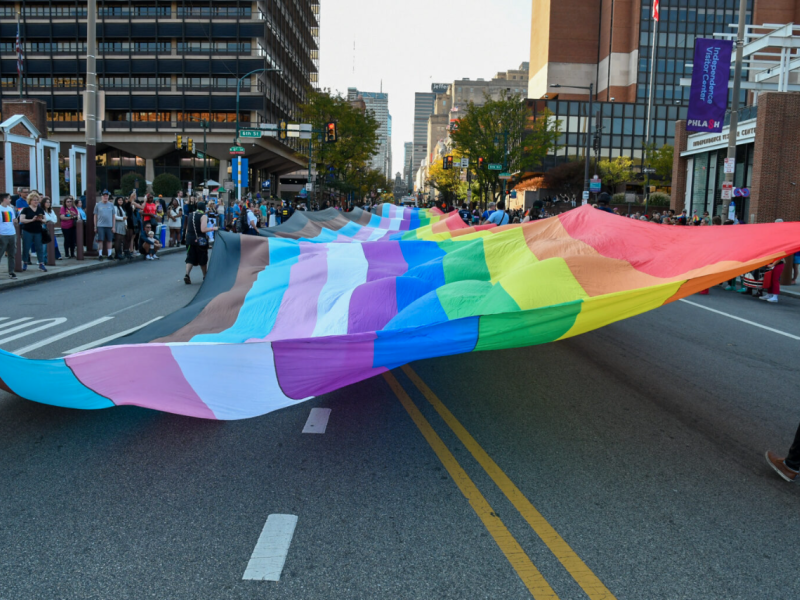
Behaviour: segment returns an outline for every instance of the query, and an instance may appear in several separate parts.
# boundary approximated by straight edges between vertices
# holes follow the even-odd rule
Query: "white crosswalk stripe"
[[[115,317],[106,316],[58,334],[13,351],[14,354],[23,355],[31,351],[45,346],[79,332],[113,319]]]
[[[42,319],[23,324],[0,332],[0,335],[4,335],[12,331],[21,329],[40,323],[44,323],[44,324],[11,336],[0,339],[0,345],[23,337],[26,337],[35,333],[61,324],[67,321],[67,317],[58,317],[56,318]]]
[[[71,354],[84,351],[104,344],[139,330],[152,323],[163,318],[163,316],[159,316],[139,326],[88,343],[66,351],[62,354]]]

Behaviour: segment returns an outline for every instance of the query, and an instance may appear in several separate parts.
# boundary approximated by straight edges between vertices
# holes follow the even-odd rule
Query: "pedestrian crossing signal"
[[[330,122],[326,124],[325,135],[325,141],[329,143],[333,143],[337,141],[338,137],[337,132],[337,127],[335,122]]]

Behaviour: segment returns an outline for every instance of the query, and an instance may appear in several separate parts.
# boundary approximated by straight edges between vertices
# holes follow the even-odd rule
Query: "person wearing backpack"
[[[206,204],[203,200],[196,203],[196,210],[187,218],[186,239],[187,245],[186,270],[184,281],[187,285],[191,284],[190,274],[193,267],[200,266],[204,279],[207,273],[208,253],[209,241],[207,233],[218,230],[217,226],[209,226],[207,214],[205,214]]]

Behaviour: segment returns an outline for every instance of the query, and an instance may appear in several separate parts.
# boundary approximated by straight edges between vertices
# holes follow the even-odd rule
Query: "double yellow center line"
[[[458,438],[584,591],[591,600],[613,600],[614,596],[537,510],[410,366],[405,366],[401,369],[433,407]],[[384,378],[485,526],[520,578],[535,599],[559,598],[555,592],[496,514],[473,482],[394,376],[387,371]]]

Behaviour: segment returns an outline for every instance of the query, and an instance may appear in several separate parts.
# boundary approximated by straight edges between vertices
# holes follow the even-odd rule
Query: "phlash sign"
[[[727,107],[730,67],[733,41],[729,40],[698,38],[695,45],[692,79],[687,117],[687,131],[702,132],[721,132]]]

